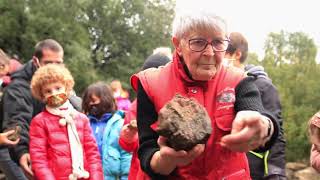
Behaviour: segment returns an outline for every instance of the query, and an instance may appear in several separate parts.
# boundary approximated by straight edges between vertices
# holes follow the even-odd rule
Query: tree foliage
[[[146,58],[151,52],[151,50],[159,46],[170,46],[170,25],[173,13],[173,5],[172,1],[148,1],[140,0],[126,1],[112,0],[108,1],[100,0],[93,0],[91,4],[87,7],[88,22],[87,26],[90,32],[90,37],[93,43],[92,46],[92,60],[95,66],[103,76],[110,80],[116,78],[122,80],[122,82],[128,82],[130,75],[138,71]]]
[[[157,46],[170,46],[170,34],[174,3],[173,0],[154,0],[150,1],[138,0],[127,1],[122,0],[24,0],[4,0],[0,2],[0,47],[10,54],[16,54],[20,56],[24,62],[28,61],[32,56],[34,44],[39,41],[47,38],[51,38],[55,39],[62,44],[65,50],[65,61],[72,72],[76,80],[76,89],[79,93],[89,84],[95,81],[100,80],[108,81],[112,79],[119,79],[124,82],[124,86],[128,87],[129,79],[130,75],[138,71],[147,56],[151,54],[152,50]]]
[[[290,161],[305,159],[309,158],[309,152],[310,146],[307,135],[307,121],[320,107],[320,103],[316,100],[320,95],[316,90],[320,88],[320,84],[316,82],[320,76],[320,68],[316,61],[316,57],[317,49],[314,41],[305,34],[301,32],[287,33],[282,31],[279,33],[270,33],[266,41],[265,50],[265,57],[260,63],[264,66],[269,75],[278,89],[282,103],[285,135],[287,142],[287,159]]]

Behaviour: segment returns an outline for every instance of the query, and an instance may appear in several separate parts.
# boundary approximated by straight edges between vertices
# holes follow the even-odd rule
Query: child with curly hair
[[[110,180],[128,180],[128,174],[131,161],[131,154],[122,149],[118,143],[119,139],[120,130],[123,125],[124,121],[124,113],[121,111],[117,111],[116,101],[113,96],[112,91],[108,85],[102,82],[98,82],[91,85],[85,90],[83,97],[83,102],[82,106],[84,111],[88,116],[90,120],[90,124],[97,142],[100,153],[102,158],[103,168],[105,179]]]
[[[86,115],[75,110],[68,99],[74,85],[74,81],[72,76],[68,69],[60,65],[51,64],[38,68],[31,81],[31,91],[33,96],[37,99],[46,104],[45,109],[32,119],[30,127],[30,143],[29,147],[32,169],[37,180],[51,180],[55,179],[60,180],[64,179],[73,180],[79,179],[102,180],[103,178],[101,162],[97,146],[90,127],[89,120]]]

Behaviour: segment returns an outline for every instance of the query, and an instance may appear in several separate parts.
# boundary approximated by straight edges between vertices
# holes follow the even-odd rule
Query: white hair
[[[171,52],[171,48],[169,47],[159,47],[153,50],[153,54],[161,54],[167,56],[169,58],[173,57],[172,56]]]
[[[227,25],[224,19],[221,17],[217,15],[212,11],[213,7],[211,6],[210,8],[206,7],[202,7],[202,8],[198,6],[200,4],[210,6],[210,3],[203,3],[196,1],[192,1],[192,3],[186,3],[189,1],[184,1],[180,3],[177,3],[180,1],[177,1],[175,12],[175,17],[173,21],[172,28],[172,35],[177,38],[180,39],[186,34],[199,29],[221,32],[228,34],[227,29]]]

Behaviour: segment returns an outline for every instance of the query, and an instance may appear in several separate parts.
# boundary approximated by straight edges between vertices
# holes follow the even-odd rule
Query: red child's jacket
[[[29,149],[32,165],[32,169],[37,180],[68,180],[69,176],[72,172],[72,162],[67,127],[59,124],[60,117],[52,114],[45,110],[32,119],[30,127],[30,145]],[[89,120],[85,114],[78,113],[75,118],[75,123],[81,143],[83,147],[84,161],[84,169],[89,172],[90,175],[89,180],[103,180],[102,164],[95,139],[91,130]]]

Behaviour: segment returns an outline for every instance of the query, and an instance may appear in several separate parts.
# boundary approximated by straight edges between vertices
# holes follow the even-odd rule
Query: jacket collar
[[[180,57],[177,52],[174,52],[173,59],[174,71],[176,72],[178,76],[186,85],[191,86],[207,86],[208,82],[209,81],[199,81],[192,79],[191,75],[185,63],[184,62],[183,57]]]
[[[88,115],[88,116],[90,120],[90,121],[95,122],[106,122],[111,118],[113,114],[111,113],[105,113],[105,115],[104,113],[100,119],[99,117],[99,119],[92,115]]]
[[[37,69],[33,63],[33,62],[31,59],[30,61],[24,64],[22,68],[12,74],[11,77],[13,79],[23,79],[27,81],[31,81],[33,75]]]

